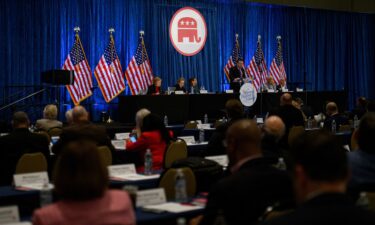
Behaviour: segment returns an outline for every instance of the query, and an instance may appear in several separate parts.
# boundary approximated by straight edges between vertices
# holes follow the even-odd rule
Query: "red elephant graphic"
[[[178,22],[178,42],[183,42],[184,37],[185,38],[189,38],[189,43],[194,43],[194,42],[198,43],[201,41],[201,37],[198,37],[197,28],[197,23],[195,19],[190,17],[183,17],[185,18],[181,18]]]

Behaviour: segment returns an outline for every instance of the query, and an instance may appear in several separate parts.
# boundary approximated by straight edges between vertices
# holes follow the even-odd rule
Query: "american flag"
[[[235,66],[239,58],[242,58],[240,51],[240,47],[238,39],[238,34],[236,34],[236,38],[233,49],[232,48],[232,53],[227,63],[224,68],[224,71],[228,80],[229,81],[230,81],[229,72],[231,68]]]
[[[125,84],[120,61],[116,52],[114,40],[111,33],[109,43],[104,52],[98,64],[95,69],[94,73],[98,82],[100,88],[104,98],[106,102],[110,102],[112,100],[118,95],[125,89]]]
[[[147,90],[148,86],[152,84],[153,77],[152,70],[143,39],[142,32],[140,37],[138,46],[135,54],[132,58],[125,72],[125,76],[129,85],[132,95],[136,95],[141,93]]]
[[[273,78],[274,79],[276,84],[279,84],[281,79],[285,79],[283,80],[286,81],[286,73],[283,61],[282,51],[281,38],[279,35],[277,38],[278,43],[278,47],[277,52],[275,57],[272,61],[270,68],[270,73]]]
[[[262,49],[261,42],[261,37],[262,36],[258,35],[258,38],[256,51],[246,70],[248,74],[250,74],[253,81],[254,86],[258,92],[265,81],[267,72],[267,68]]]
[[[66,86],[75,105],[79,105],[81,101],[82,101],[92,95],[91,87],[93,87],[92,82],[91,71],[82,46],[79,36],[77,31],[75,38],[75,41],[72,48],[65,61],[63,67],[64,70],[69,70],[74,71],[75,75],[74,80],[74,85],[66,85]]]

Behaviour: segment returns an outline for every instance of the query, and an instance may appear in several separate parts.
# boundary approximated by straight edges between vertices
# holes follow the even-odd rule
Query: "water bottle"
[[[194,94],[194,89],[192,85],[190,89],[192,90],[190,90],[190,94]]]
[[[42,189],[40,191],[40,206],[43,207],[48,205],[52,203],[53,198],[52,194],[52,190],[47,181],[43,185]]]
[[[307,127],[308,129],[312,129],[312,121],[311,117],[309,117],[307,123]]]
[[[369,205],[369,200],[367,195],[366,192],[361,192],[360,195],[359,199],[357,200],[356,205],[365,209],[367,209]]]
[[[199,142],[202,143],[204,142],[205,138],[205,133],[203,128],[202,127],[199,131]]]
[[[286,165],[284,160],[281,156],[279,159],[278,157],[278,163],[276,164],[276,168],[280,169],[281,170],[286,170]]]
[[[147,149],[145,154],[144,167],[144,174],[148,175],[152,174],[152,166],[153,162],[151,150],[149,149]]]
[[[207,124],[208,122],[208,115],[206,113],[204,116],[204,123]]]
[[[177,225],[186,225],[186,219],[182,217],[180,218],[178,218],[177,221]]]
[[[164,124],[167,128],[168,124],[168,118],[166,114],[164,117]]]
[[[356,114],[354,117],[354,123],[353,121],[354,129],[357,129],[359,125],[359,122],[358,117]]]
[[[334,119],[331,124],[331,129],[332,133],[336,133],[336,122]]]
[[[177,172],[175,182],[175,201],[178,202],[188,202],[187,192],[186,191],[186,180],[184,175],[182,171],[182,169],[177,169]]]

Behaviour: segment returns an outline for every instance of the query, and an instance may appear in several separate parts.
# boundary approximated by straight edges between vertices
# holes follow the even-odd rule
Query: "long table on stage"
[[[222,117],[225,113],[221,110],[225,108],[225,102],[230,99],[239,98],[239,94],[206,94],[192,95],[162,95],[152,96],[148,95],[128,96],[119,96],[119,121],[125,123],[134,123],[134,118],[137,111],[142,108],[147,108],[153,112],[162,116],[167,115],[169,123],[175,124],[178,123],[183,123],[189,120],[195,120],[199,119],[203,120],[204,115],[207,114],[210,119]],[[347,92],[343,91],[324,91],[322,92],[295,92],[291,93],[294,98],[299,97],[304,101],[306,105],[310,106],[315,114],[325,111],[325,105],[327,101],[336,101],[341,112],[347,109]],[[257,100],[255,104],[251,108],[251,112],[258,115],[263,115],[279,105],[279,100],[282,93],[258,93]]]

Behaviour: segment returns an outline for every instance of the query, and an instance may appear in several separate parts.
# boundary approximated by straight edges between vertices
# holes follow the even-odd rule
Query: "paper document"
[[[153,210],[159,210],[168,212],[173,213],[179,213],[191,211],[196,210],[203,209],[203,207],[199,206],[192,205],[188,205],[177,203],[170,202],[168,203],[164,203],[162,204],[145,206],[143,207],[144,209]]]

